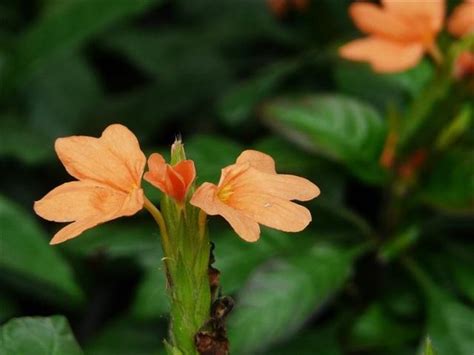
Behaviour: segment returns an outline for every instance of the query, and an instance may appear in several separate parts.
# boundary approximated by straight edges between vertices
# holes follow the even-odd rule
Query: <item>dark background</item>
[[[222,272],[223,293],[234,296],[238,304],[228,322],[233,354],[414,354],[429,334],[442,354],[467,354],[474,349],[473,205],[473,129],[431,163],[420,168],[409,196],[405,196],[400,214],[393,212],[393,175],[378,164],[389,127],[391,112],[406,113],[416,100],[422,100],[437,70],[428,59],[404,74],[377,75],[366,65],[346,62],[337,57],[337,47],[359,35],[347,13],[349,0],[283,1],[283,9],[260,0],[133,0],[74,0],[0,1],[0,323],[15,317],[65,315],[85,354],[153,354],[163,352],[162,340],[166,335],[168,305],[164,291],[157,228],[145,212],[100,226],[63,245],[51,247],[46,243],[60,226],[38,219],[32,212],[33,202],[61,183],[71,180],[54,154],[54,139],[74,134],[98,136],[111,123],[123,123],[136,134],[145,153],[166,152],[177,134],[183,137],[188,157],[196,161],[199,181],[217,182],[222,167],[232,163],[243,149],[254,148],[274,156],[278,171],[304,176],[318,184],[323,194],[314,202],[307,203],[314,221],[306,231],[295,235],[264,229],[259,243],[243,243],[220,218],[213,219],[209,229],[215,245],[216,265]],[[449,116],[451,111],[429,102],[435,114]],[[156,201],[160,195],[144,182],[147,193]],[[443,46],[453,40],[443,33]]]

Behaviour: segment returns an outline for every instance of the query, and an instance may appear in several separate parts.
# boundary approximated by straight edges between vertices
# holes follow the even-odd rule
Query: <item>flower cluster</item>
[[[441,55],[436,44],[436,37],[443,28],[445,13],[445,0],[412,1],[400,0],[382,0],[382,7],[366,2],[356,2],[350,6],[349,12],[355,24],[362,32],[367,33],[368,37],[355,40],[339,48],[339,54],[344,58],[351,60],[369,62],[376,72],[399,72],[414,67],[422,58],[425,53],[429,53],[436,61],[441,61]],[[453,36],[460,37],[474,32],[474,0],[468,0],[455,9],[448,21],[447,29]]]
[[[290,201],[294,200],[307,201],[319,195],[318,187],[306,179],[295,176],[276,174],[274,160],[269,156],[260,152],[249,150],[243,152],[234,164],[223,169],[221,180],[217,186],[210,183],[204,183],[190,196],[191,187],[195,179],[196,173],[193,160],[183,160],[173,165],[168,164],[160,154],[152,153],[148,160],[148,171],[144,174],[146,159],[140,147],[137,139],[130,130],[119,124],[113,124],[105,129],[100,138],[81,136],[60,138],[56,141],[55,148],[59,158],[70,175],[78,180],[60,185],[34,204],[34,210],[40,216],[50,221],[63,222],[71,222],[54,235],[51,244],[57,244],[78,236],[84,231],[102,223],[124,216],[131,216],[143,208],[147,200],[141,187],[142,177],[171,198],[179,205],[189,202],[210,215],[220,215],[226,219],[240,237],[247,241],[256,241],[259,237],[260,231],[258,223],[277,229],[290,232],[302,231],[312,219],[307,209]]]

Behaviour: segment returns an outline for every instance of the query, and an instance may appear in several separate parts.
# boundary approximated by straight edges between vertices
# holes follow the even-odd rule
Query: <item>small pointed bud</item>
[[[185,152],[184,145],[180,136],[177,136],[174,143],[172,144],[171,149],[171,165],[175,165],[180,162],[184,160],[186,160],[186,156]]]

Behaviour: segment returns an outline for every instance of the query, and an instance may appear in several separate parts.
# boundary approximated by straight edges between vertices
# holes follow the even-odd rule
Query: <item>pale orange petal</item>
[[[426,19],[430,25],[432,30],[437,32],[441,30],[443,24],[445,12],[445,0],[409,0],[411,1],[403,0],[382,0],[383,5],[388,11],[412,20],[420,20]]]
[[[136,137],[126,127],[116,124],[110,126],[105,130],[100,138],[96,138],[84,136],[74,136],[57,139],[55,145],[56,152],[69,174],[80,180],[92,180],[102,183],[120,190],[124,192],[127,192],[140,185],[141,176],[143,172],[146,160],[144,155],[141,151]]]
[[[413,36],[412,30],[409,25],[393,13],[389,12],[374,4],[362,2],[356,2],[350,6],[349,11],[352,18],[357,27],[362,31],[369,34],[386,37],[397,40],[404,40],[411,39]]]
[[[257,222],[272,228],[288,232],[297,232],[303,230],[311,221],[311,215],[308,209],[295,203],[273,196],[266,194],[257,194],[253,193],[249,194],[243,194],[239,193],[232,196],[229,204],[249,217]]]
[[[448,30],[453,36],[461,37],[470,33],[474,33],[474,2],[465,2],[454,9],[454,10],[448,22]]]
[[[50,242],[51,245],[53,245],[61,243],[76,237],[78,236],[86,230],[94,227],[101,223],[106,222],[100,218],[93,216],[89,217],[89,218],[74,222],[69,224],[57,232],[53,237]]]
[[[420,44],[403,44],[373,37],[355,40],[341,47],[338,51],[343,58],[359,61],[366,61],[370,63],[375,71],[383,73],[400,72],[414,67],[421,60],[423,53],[423,46]]]
[[[194,193],[190,201],[192,205],[202,209],[209,215],[215,215],[219,214],[219,210],[216,203],[217,186],[213,184],[206,182],[201,185]]]
[[[44,219],[57,222],[69,222],[99,214],[104,210],[102,203],[104,200],[113,205],[120,204],[125,198],[126,194],[122,192],[115,190],[105,185],[100,185],[94,182],[86,181],[73,181],[61,185],[55,188],[41,199],[35,202],[34,207],[35,212]]]
[[[167,165],[162,155],[157,153],[153,153],[148,159],[148,171],[144,175],[144,179],[165,193],[171,189],[171,186],[169,186],[169,180],[167,184],[166,174],[167,176]]]
[[[209,183],[205,183],[199,187],[194,194],[190,202],[193,205],[203,210],[210,215],[221,215],[232,227],[237,234],[243,239],[249,242],[254,242],[258,240],[260,235],[260,228],[257,222],[236,209],[228,206],[218,199],[216,193],[217,186]]]
[[[238,194],[242,193],[247,194],[256,194],[263,193],[284,199],[293,200],[307,201],[316,197],[320,194],[320,190],[315,184],[304,178],[292,175],[278,174],[270,174],[264,173],[253,168],[249,167],[246,171],[240,174],[238,179],[234,182],[230,184],[233,191]]]
[[[61,185],[53,190],[40,200],[35,202],[34,209],[38,215],[48,220],[59,222],[75,222],[63,228],[56,234],[51,243],[55,244],[75,237],[83,231],[96,225],[119,217],[132,215],[139,211],[143,206],[143,191],[140,189],[133,190],[130,194],[126,194],[105,185],[99,185],[91,181],[75,181]]]
[[[276,173],[275,167],[275,163],[274,159],[270,156],[261,152],[253,150],[244,150],[239,156],[236,161],[236,165],[237,164],[249,163],[253,167],[263,172],[270,173]]]

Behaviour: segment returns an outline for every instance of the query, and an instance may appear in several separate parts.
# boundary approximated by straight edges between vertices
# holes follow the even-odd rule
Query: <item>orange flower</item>
[[[474,76],[474,52],[465,51],[460,54],[456,59],[454,64],[453,73],[454,77],[459,80]]]
[[[200,208],[210,215],[220,215],[226,219],[241,238],[247,241],[252,242],[259,239],[260,231],[259,223],[273,228],[288,232],[297,232],[302,230],[311,222],[311,213],[305,208],[292,202],[292,200],[308,201],[318,196],[320,192],[318,187],[306,179],[291,175],[276,174],[274,160],[269,156],[258,151],[246,150],[238,158],[236,163],[223,169],[219,185],[205,183],[198,188],[191,200],[191,204]]]
[[[351,5],[349,11],[352,18],[359,29],[369,35],[369,37],[352,41],[339,49],[340,55],[346,59],[369,62],[376,72],[398,72],[414,67],[421,59],[424,52],[430,52],[437,61],[439,56],[435,42],[436,35],[441,30],[444,16],[444,0],[420,0],[416,1],[398,0],[382,0],[383,9],[374,4],[357,2]]]
[[[133,133],[123,126],[118,124],[113,124],[106,128],[100,138],[84,136],[74,136],[56,139],[55,149],[59,158],[70,175],[74,176],[78,181],[67,182],[55,188],[40,200],[35,202],[34,209],[38,215],[50,221],[63,222],[73,222],[63,228],[55,235],[49,244],[57,244],[78,236],[84,231],[104,222],[124,216],[131,216],[143,208],[144,198],[140,184],[146,160]]]
[[[184,160],[172,166],[166,163],[162,155],[155,153],[149,157],[148,162],[149,171],[144,174],[144,179],[159,189],[179,202],[183,202],[189,188],[195,178],[196,173],[193,160]]]
[[[448,31],[453,35],[459,37],[472,33],[474,33],[474,0],[467,0],[462,4],[456,7],[453,12],[448,22]]]

